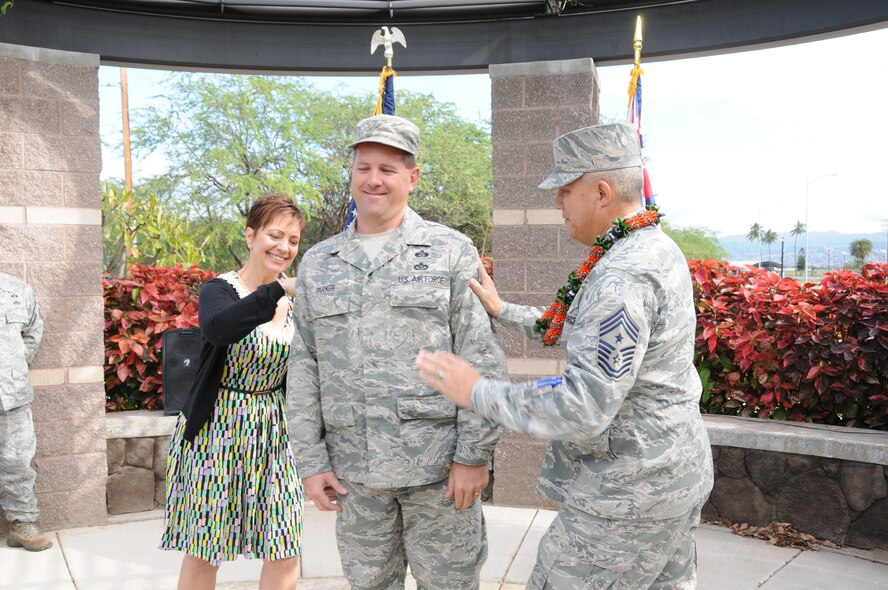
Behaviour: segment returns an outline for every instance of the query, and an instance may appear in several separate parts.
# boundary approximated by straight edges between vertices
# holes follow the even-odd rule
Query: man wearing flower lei
[[[586,127],[554,140],[555,169],[539,188],[558,188],[555,201],[571,238],[592,248],[588,258],[560,290],[548,311],[503,302],[487,273],[471,285],[490,315],[507,324],[519,326],[548,345],[561,344],[566,352],[565,373],[531,382],[513,383],[482,378],[469,363],[447,352],[421,352],[416,361],[422,379],[457,404],[509,429],[551,440],[537,492],[562,503],[558,515],[541,541],[528,589],[567,590],[591,588],[694,588],[696,584],[695,530],[713,483],[712,453],[698,407],[701,384],[692,362],[696,322],[688,267],[677,245],[657,227],[660,215],[655,206],[639,210],[643,178],[637,136],[633,127],[623,123]]]

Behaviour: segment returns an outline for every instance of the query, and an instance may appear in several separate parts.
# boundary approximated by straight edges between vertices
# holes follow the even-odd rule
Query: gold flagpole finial
[[[643,45],[642,34],[642,19],[640,15],[637,18],[634,39],[634,62],[636,66],[640,64],[642,45]]]

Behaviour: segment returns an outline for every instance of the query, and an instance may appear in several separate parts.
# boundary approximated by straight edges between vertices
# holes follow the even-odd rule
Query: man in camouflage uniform
[[[486,533],[479,498],[488,481],[488,463],[500,431],[473,412],[463,411],[421,383],[412,362],[420,349],[455,351],[471,359],[487,377],[505,377],[505,357],[498,344],[489,317],[467,284],[479,274],[470,240],[458,232],[424,220],[407,206],[408,195],[416,186],[421,172],[414,162],[419,147],[418,128],[407,119],[381,114],[358,123],[351,174],[351,191],[356,205],[357,219],[345,231],[311,248],[302,260],[298,274],[295,312],[297,331],[290,350],[287,414],[291,444],[307,494],[319,509],[340,511],[335,528],[345,575],[354,590],[403,589],[407,563],[421,590],[477,589],[486,551]]]
[[[38,514],[35,486],[36,473],[30,466],[36,449],[36,440],[31,409],[34,393],[29,379],[28,368],[39,347],[43,330],[43,322],[34,292],[26,283],[0,272],[0,348],[3,352],[0,356],[0,501],[6,516],[13,523],[6,543],[11,547],[23,547],[30,551],[41,551],[52,546],[50,539],[41,533],[36,525]]]
[[[567,590],[593,588],[694,588],[696,584],[695,534],[702,507],[713,485],[711,449],[698,407],[701,384],[692,362],[696,322],[688,267],[680,250],[655,224],[640,228],[623,237],[611,221],[638,213],[642,184],[641,156],[634,129],[626,124],[591,126],[560,137],[554,141],[555,169],[539,188],[558,188],[556,202],[572,239],[591,247],[599,235],[614,241],[586,278],[569,308],[560,341],[567,354],[564,374],[532,382],[514,384],[483,378],[464,361],[447,353],[421,354],[417,360],[422,379],[442,391],[452,401],[506,427],[552,441],[543,465],[538,493],[562,503],[560,511],[542,540],[528,589]],[[504,322],[525,328],[531,337],[540,338],[532,329],[543,310],[501,302],[492,281],[482,276],[482,284],[471,284],[490,314]]]

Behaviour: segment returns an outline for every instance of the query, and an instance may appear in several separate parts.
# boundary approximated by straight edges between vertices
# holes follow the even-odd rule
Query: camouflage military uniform
[[[480,503],[459,512],[443,497],[452,461],[474,466],[487,464],[500,431],[470,411],[463,411],[420,382],[413,361],[419,350],[452,350],[472,360],[484,375],[501,379],[505,374],[505,359],[483,308],[468,288],[469,279],[477,276],[477,264],[469,239],[451,229],[425,221],[409,208],[400,226],[375,259],[369,261],[352,227],[312,248],[302,260],[297,281],[296,314],[297,334],[291,347],[288,380],[288,420],[294,454],[303,478],[332,470],[350,492],[339,499],[343,509],[337,520],[337,535],[345,573],[354,589],[402,588],[407,560],[420,588],[450,590],[476,587],[487,550]]]
[[[713,481],[711,451],[698,406],[701,384],[692,362],[695,326],[691,281],[680,249],[656,226],[640,229],[617,241],[592,270],[571,305],[560,342],[566,350],[566,368],[563,375],[533,382],[512,384],[482,378],[473,388],[472,403],[476,412],[510,429],[552,440],[542,470],[538,493],[563,503],[558,517],[541,543],[539,556],[528,589],[645,588],[657,581],[663,588],[694,587],[695,581],[693,533]],[[504,303],[498,319],[524,328],[529,332],[543,310]]]
[[[36,441],[30,405],[34,396],[28,373],[28,366],[37,352],[43,332],[43,324],[35,294],[26,283],[0,272],[0,348],[3,352],[0,356],[0,502],[8,519],[31,523],[37,520],[38,511],[34,488],[36,474],[30,466],[36,449]]]

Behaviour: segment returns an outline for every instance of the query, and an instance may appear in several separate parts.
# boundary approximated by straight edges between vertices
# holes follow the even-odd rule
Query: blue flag
[[[393,82],[396,72],[391,68],[384,66],[380,76],[380,82],[377,102],[376,106],[375,115],[383,114],[390,115],[395,115],[395,103],[394,86]],[[346,228],[355,221],[356,211],[354,200],[352,200],[344,223],[344,228]]]

